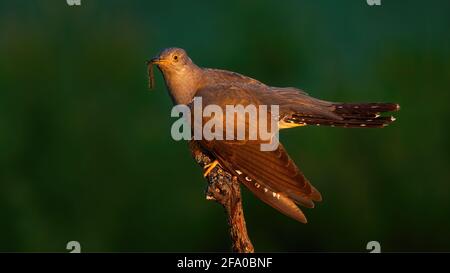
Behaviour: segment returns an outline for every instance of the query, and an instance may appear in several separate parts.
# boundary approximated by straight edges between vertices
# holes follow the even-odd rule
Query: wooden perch
[[[254,249],[247,232],[246,224],[242,205],[242,201],[239,180],[238,182],[237,177],[222,169],[220,165],[217,165],[207,176],[208,183],[206,191],[206,200],[213,200],[222,205],[226,212],[232,243],[232,251],[242,253],[253,253]],[[190,146],[194,157],[198,164],[203,167],[213,161],[213,159],[205,153],[191,140]]]

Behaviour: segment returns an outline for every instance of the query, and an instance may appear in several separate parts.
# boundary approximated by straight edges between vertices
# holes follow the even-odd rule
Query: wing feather
[[[306,218],[295,203],[309,208],[314,207],[314,201],[321,201],[321,195],[311,184],[295,164],[281,144],[273,151],[261,151],[261,144],[264,140],[251,140],[247,139],[241,140],[229,140],[225,141],[215,140],[210,141],[204,140],[199,141],[200,145],[207,150],[230,172],[240,177],[239,181],[252,191],[260,199],[275,208],[301,222],[306,222]],[[248,84],[240,84],[239,86],[233,85],[217,85],[199,90],[195,96],[202,98],[203,106],[212,105],[219,105],[224,113],[227,105],[253,105],[257,106],[263,104],[280,104],[282,111],[292,111],[289,107],[294,102],[288,102],[282,95],[288,90],[275,91],[260,85]],[[222,122],[224,131],[229,126],[235,126],[240,122],[245,123],[246,137],[250,128],[248,119],[238,120],[232,123],[224,118],[224,114],[211,117],[203,118],[202,123],[208,122],[211,118]],[[326,111],[316,105],[312,105],[305,99],[301,110],[310,114],[326,116]],[[259,185],[259,188],[254,185]]]

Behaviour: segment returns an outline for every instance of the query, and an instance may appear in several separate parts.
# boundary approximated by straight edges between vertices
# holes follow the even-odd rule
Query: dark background
[[[305,174],[322,193],[325,200],[314,209],[304,209],[310,223],[305,225],[295,222],[262,203],[245,190],[244,204],[249,232],[257,251],[364,251],[368,241],[379,240],[383,251],[450,251],[450,155],[449,151],[450,23],[450,1],[383,1],[381,6],[369,7],[365,0],[343,1],[93,1],[81,0],[81,7],[69,7],[65,1],[9,1],[0,2],[0,251],[65,251],[66,242],[77,239],[85,251],[228,251],[230,247],[224,214],[221,207],[204,199],[205,183],[184,142],[175,142],[170,135],[172,106],[160,74],[156,72],[156,91],[148,91],[145,61],[165,47],[176,46],[185,48],[196,63],[202,66],[230,69],[251,76],[271,85],[300,87],[316,97],[336,101],[390,101],[400,103],[402,107],[393,126],[378,130],[341,129],[320,127],[300,128],[282,133],[280,138]]]

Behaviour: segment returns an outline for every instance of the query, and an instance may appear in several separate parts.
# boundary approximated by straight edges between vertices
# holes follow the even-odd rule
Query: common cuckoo
[[[192,61],[184,50],[180,48],[167,48],[161,52],[154,58],[147,63],[150,71],[155,64],[162,73],[168,90],[173,103],[191,106],[194,98],[201,97],[203,105],[218,105],[222,107],[226,105],[279,105],[278,125],[280,129],[285,129],[309,125],[322,125],[335,127],[358,128],[382,128],[394,121],[394,117],[381,114],[399,110],[399,105],[394,103],[344,103],[327,101],[311,97],[302,90],[291,87],[272,87],[252,78],[233,72],[224,70],[199,67]],[[298,168],[281,144],[274,151],[261,151],[258,140],[191,140],[191,144],[198,146],[209,153],[215,161],[207,166],[204,171],[205,176],[218,164],[227,171],[237,177],[239,181],[243,184],[260,199],[274,208],[302,223],[307,223],[306,217],[297,205],[313,209],[314,203],[322,200],[321,194],[309,181]],[[151,72],[151,82],[153,82],[153,76]]]

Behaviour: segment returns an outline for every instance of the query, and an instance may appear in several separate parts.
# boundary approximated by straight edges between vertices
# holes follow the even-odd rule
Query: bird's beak
[[[157,57],[153,58],[149,61],[147,61],[147,64],[157,64],[155,65],[161,64],[165,62],[165,60],[158,58],[160,57]]]

